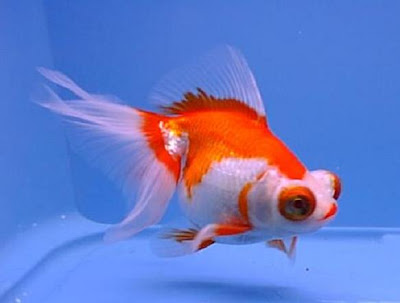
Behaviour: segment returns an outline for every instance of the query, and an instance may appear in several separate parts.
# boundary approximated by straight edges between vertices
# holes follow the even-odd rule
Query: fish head
[[[334,173],[324,170],[317,170],[315,171],[307,171],[302,179],[290,179],[282,175],[276,171],[271,171],[264,176],[257,185],[253,193],[252,218],[255,225],[270,230],[274,235],[283,237],[312,232],[317,230],[334,219],[338,211],[338,205],[337,201],[340,195],[341,189],[341,183],[339,177]]]

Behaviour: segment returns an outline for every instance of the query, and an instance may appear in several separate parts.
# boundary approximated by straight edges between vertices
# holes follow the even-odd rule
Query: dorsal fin
[[[222,46],[209,53],[192,64],[174,71],[163,78],[153,90],[150,99],[161,105],[164,112],[172,114],[178,114],[200,110],[212,109],[240,111],[258,118],[265,118],[265,109],[254,77],[246,61],[239,51],[229,46]]]
[[[255,110],[239,100],[231,98],[217,98],[212,95],[209,95],[204,91],[200,88],[197,88],[197,94],[190,92],[185,93],[183,101],[175,102],[169,105],[162,105],[160,106],[164,114],[178,115],[186,113],[196,112],[201,111],[214,110],[234,112],[239,112],[247,116],[252,119],[257,119],[264,118],[259,115]]]

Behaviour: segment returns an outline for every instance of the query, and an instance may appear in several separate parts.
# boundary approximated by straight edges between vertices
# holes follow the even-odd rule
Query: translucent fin
[[[279,239],[272,239],[274,240],[270,240],[266,243],[268,247],[277,249],[278,250],[286,254],[287,254],[287,251],[286,246],[283,240]]]
[[[292,262],[294,262],[296,257],[296,250],[297,246],[298,238],[299,237],[296,236],[292,237],[290,243],[288,251],[288,256]]]
[[[197,230],[191,229],[187,230],[169,229],[163,229],[155,235],[151,242],[151,246],[152,250],[157,256],[162,257],[177,257],[186,255],[194,253],[196,249],[194,245],[194,239],[198,232]]]
[[[71,144],[75,150],[87,156],[89,162],[101,167],[122,189],[131,206],[136,196],[136,203],[133,209],[122,222],[109,230],[104,238],[108,241],[113,241],[128,238],[148,226],[154,224],[160,220],[175,189],[180,169],[179,159],[174,159],[165,151],[164,144],[158,124],[162,116],[143,112],[126,105],[119,104],[109,97],[93,95],[85,91],[66,76],[56,71],[40,68],[39,72],[49,80],[69,90],[78,96],[78,100],[63,100],[48,87],[49,99],[39,104],[65,117],[72,127],[70,132]]]
[[[150,99],[161,105],[166,112],[175,113],[193,108],[204,108],[208,106],[223,108],[231,106],[235,101],[255,111],[259,117],[265,117],[265,109],[254,77],[246,61],[239,51],[229,46],[221,46],[202,58],[196,63],[175,71],[166,76],[154,89],[153,93],[150,95]],[[220,102],[227,105],[216,105],[215,102],[209,102],[210,100]],[[193,105],[194,101],[198,105]]]
[[[293,262],[294,262],[296,254],[296,247],[298,239],[298,238],[299,237],[295,236],[289,239],[276,239],[270,240],[266,243],[268,247],[274,248],[277,249],[282,252]]]

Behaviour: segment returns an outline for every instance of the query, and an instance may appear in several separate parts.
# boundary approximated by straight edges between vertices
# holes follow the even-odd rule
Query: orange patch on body
[[[216,228],[215,232],[216,236],[228,236],[240,234],[248,231],[252,229],[251,228],[249,225],[235,225],[223,224],[219,224]]]
[[[253,182],[247,182],[243,187],[239,194],[238,199],[238,208],[244,222],[247,224],[251,225],[249,217],[248,208],[248,195],[254,184]],[[256,181],[259,181],[265,174],[265,172],[260,172],[256,177]]]
[[[238,207],[244,221],[244,222],[249,223],[248,204],[248,194],[251,189],[253,185],[253,183],[246,183],[239,194],[238,201]]]
[[[266,160],[269,165],[277,167],[282,174],[292,179],[302,179],[306,170],[304,166],[288,148],[269,130],[265,121],[252,118],[245,114],[237,112],[219,111],[200,111],[172,118],[174,119],[182,130],[188,134],[189,144],[183,178],[190,197],[193,189],[192,188],[201,182],[202,178],[208,171],[213,163],[222,161],[223,159],[231,157],[241,159],[261,158]]]
[[[146,138],[149,147],[154,153],[156,158],[167,167],[167,168],[175,177],[178,182],[180,172],[180,158],[174,158],[166,151],[165,146],[164,140],[161,133],[159,125],[161,120],[162,121],[169,118],[150,112],[140,111],[140,113],[143,118],[142,127],[141,129],[143,134]]]
[[[274,166],[279,169],[282,174],[291,179],[302,179],[306,170],[304,166],[288,148],[269,130],[265,117],[260,115],[252,108],[240,101],[231,98],[219,99],[199,89],[197,94],[186,93],[183,100],[161,108],[165,113],[174,115],[168,120],[178,133],[186,133],[188,137],[188,150],[186,156],[186,165],[183,171],[183,180],[186,186],[189,198],[192,194],[192,188],[200,183],[203,177],[209,170],[212,164],[221,161],[226,158],[250,159],[255,158],[265,159],[269,165]]]

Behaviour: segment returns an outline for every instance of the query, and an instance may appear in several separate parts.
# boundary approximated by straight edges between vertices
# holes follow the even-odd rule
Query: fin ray
[[[152,250],[157,256],[162,257],[177,257],[191,254],[196,251],[194,244],[194,240],[199,230],[191,229],[186,230],[172,229],[163,229],[159,232],[158,232],[151,242],[151,246]]]
[[[237,106],[251,110],[256,113],[259,117],[265,117],[265,109],[254,77],[246,61],[239,51],[229,46],[221,46],[191,65],[176,70],[167,75],[154,89],[149,98],[160,105],[167,112],[176,114],[192,108],[204,108],[211,106],[227,107],[235,102]],[[198,93],[197,98],[193,99],[196,92]],[[227,105],[216,105],[216,103],[222,103]],[[193,102],[187,102],[191,97]]]
[[[56,71],[40,68],[39,72],[50,81],[71,91],[80,98],[73,100],[64,100],[48,87],[48,100],[39,103],[44,107],[49,109],[63,116],[70,126],[69,135],[73,149],[86,156],[90,163],[102,169],[122,190],[128,201],[128,207],[135,205],[126,218],[120,223],[112,228],[106,233],[105,240],[110,241],[125,239],[160,220],[176,187],[177,174],[180,170],[180,164],[178,160],[170,158],[165,150],[158,124],[160,116],[155,117],[126,105],[117,103],[112,98],[90,94],[81,88],[65,75]],[[148,133],[144,133],[145,129]]]

